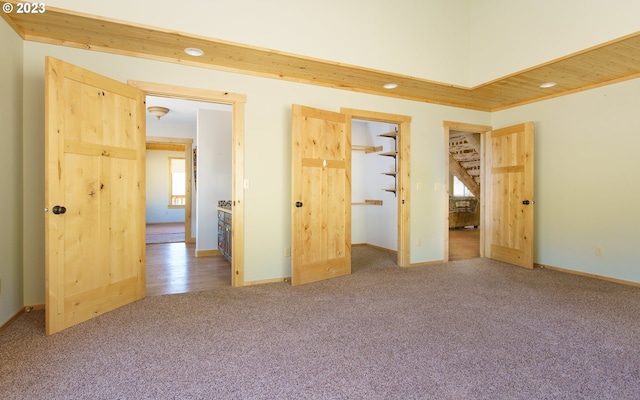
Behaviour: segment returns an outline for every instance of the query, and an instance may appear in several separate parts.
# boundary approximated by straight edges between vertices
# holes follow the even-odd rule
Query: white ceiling
[[[154,96],[146,96],[146,107],[159,106],[168,108],[170,111],[158,121],[155,116],[148,112],[146,113],[147,125],[151,124],[164,123],[168,125],[187,125],[195,127],[197,123],[197,109],[205,109],[232,112],[232,105],[196,101]]]

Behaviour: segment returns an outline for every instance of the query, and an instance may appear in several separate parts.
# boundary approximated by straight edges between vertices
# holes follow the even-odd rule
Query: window
[[[455,176],[453,176],[453,196],[460,196],[475,197],[460,180]]]
[[[186,201],[186,187],[185,164],[185,158],[179,158],[169,157],[169,207],[176,208],[184,208]]]

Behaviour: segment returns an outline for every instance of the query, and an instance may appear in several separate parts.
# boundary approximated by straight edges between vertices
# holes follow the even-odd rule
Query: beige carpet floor
[[[394,254],[365,247],[355,247],[353,275],[296,287],[284,282],[240,288],[223,288],[195,293],[149,297],[49,337],[44,335],[44,312],[32,312],[24,315],[0,333],[0,398],[5,399],[521,399],[640,399],[640,289],[544,269],[528,270],[485,259],[462,260],[445,264],[403,269],[394,266]]]
[[[162,223],[146,224],[146,243],[150,244],[166,243],[185,242],[185,229],[184,222],[177,223]]]

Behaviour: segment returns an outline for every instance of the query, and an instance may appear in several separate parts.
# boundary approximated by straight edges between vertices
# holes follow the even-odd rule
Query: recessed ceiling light
[[[184,51],[186,54],[197,57],[204,55],[204,51],[200,49],[196,48],[185,48]]]
[[[543,83],[538,87],[543,88],[550,88],[555,86],[558,84],[555,82],[545,82],[547,83]]]
[[[398,84],[394,83],[388,83],[382,86],[386,89],[394,89],[398,87]]]

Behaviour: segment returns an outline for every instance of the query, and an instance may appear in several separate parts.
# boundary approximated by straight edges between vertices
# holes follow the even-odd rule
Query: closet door
[[[486,144],[485,169],[486,210],[485,227],[485,255],[491,258],[528,268],[533,268],[533,262],[534,174],[534,122],[525,123],[492,131],[488,135]]]
[[[292,156],[293,197],[292,206],[292,285],[298,285],[340,276],[351,274],[351,119],[344,114],[295,105],[293,109]]]

